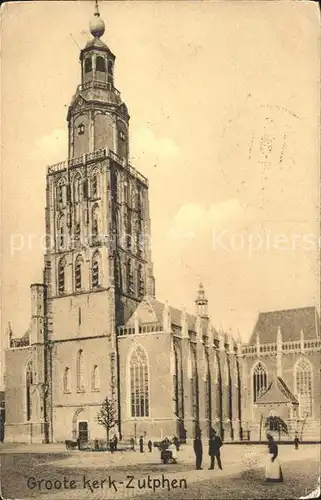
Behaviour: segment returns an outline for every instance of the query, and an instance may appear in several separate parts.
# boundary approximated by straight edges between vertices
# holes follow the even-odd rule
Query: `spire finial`
[[[105,24],[103,20],[101,19],[98,4],[98,0],[95,0],[95,10],[93,19],[91,20],[89,25],[91,34],[96,38],[99,38],[104,34],[105,30]]]
[[[100,15],[99,11],[98,0],[95,0],[95,11],[94,15],[99,17]]]

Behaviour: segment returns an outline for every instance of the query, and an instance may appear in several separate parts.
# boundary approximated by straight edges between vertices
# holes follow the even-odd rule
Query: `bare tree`
[[[110,439],[110,430],[115,426],[116,422],[116,409],[115,402],[107,397],[106,397],[103,402],[100,409],[99,413],[97,415],[97,422],[104,427],[106,431],[107,445],[107,450],[109,449]]]

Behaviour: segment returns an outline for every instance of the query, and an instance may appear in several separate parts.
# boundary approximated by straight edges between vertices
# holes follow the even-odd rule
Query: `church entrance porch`
[[[79,421],[78,424],[78,436],[80,443],[80,445],[85,444],[87,444],[88,440],[88,422],[86,421]]]

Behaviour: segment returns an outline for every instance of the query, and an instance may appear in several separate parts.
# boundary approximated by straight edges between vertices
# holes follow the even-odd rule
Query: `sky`
[[[309,2],[184,1],[118,2],[100,2],[100,11],[106,25],[104,40],[116,55],[115,83],[130,111],[131,163],[149,179],[152,228],[152,246],[157,298],[193,312],[198,283],[202,280],[209,299],[209,312],[214,326],[228,328],[248,340],[259,312],[312,305],[319,300],[319,265],[318,261],[319,211],[320,34],[317,4]],[[15,336],[21,336],[29,326],[29,285],[42,280],[46,166],[67,158],[67,110],[80,79],[79,52],[89,38],[88,25],[93,12],[93,2],[50,2],[6,3],[2,8],[1,106],[2,110],[1,212],[2,232],[2,339],[9,319]]]

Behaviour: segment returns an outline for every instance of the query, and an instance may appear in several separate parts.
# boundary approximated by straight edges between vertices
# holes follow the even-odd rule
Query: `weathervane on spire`
[[[96,16],[100,16],[98,4],[98,0],[95,0],[95,11],[94,15]]]

